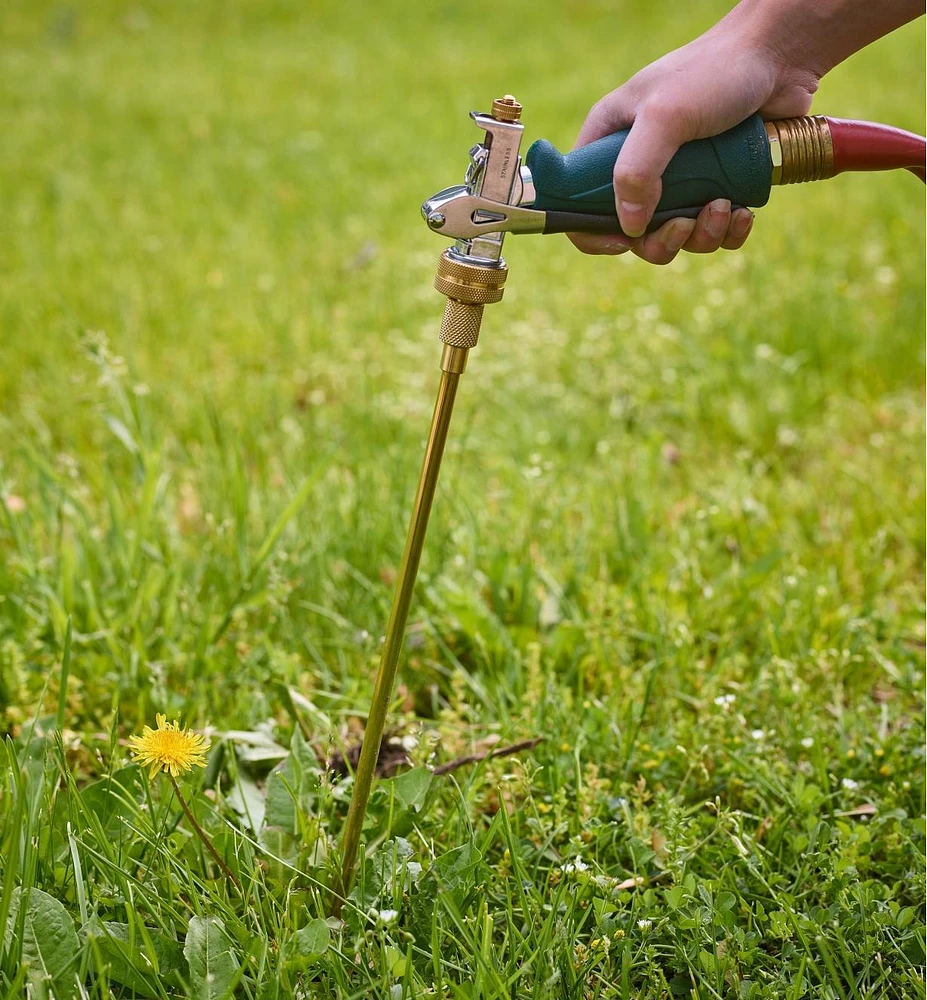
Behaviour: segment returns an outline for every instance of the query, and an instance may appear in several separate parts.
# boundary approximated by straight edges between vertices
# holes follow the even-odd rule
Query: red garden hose
[[[826,117],[833,143],[833,175],[848,171],[872,171],[901,168],[908,169],[925,182],[925,138],[898,128],[877,123]]]

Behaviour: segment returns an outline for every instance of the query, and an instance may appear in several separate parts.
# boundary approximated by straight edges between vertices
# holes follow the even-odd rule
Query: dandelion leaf
[[[297,730],[293,736],[289,755],[284,762],[272,771],[267,781],[264,823],[265,827],[279,827],[290,834],[298,833],[298,809],[308,814],[312,812],[319,784],[320,769],[316,757]]]
[[[472,886],[474,879],[474,870],[482,858],[481,852],[471,844],[466,844],[435,859],[431,869],[443,889],[468,889]]]
[[[21,960],[27,971],[26,978],[37,996],[54,995],[57,1000],[69,1000],[76,995],[76,973],[80,943],[71,917],[59,901],[44,891],[33,888],[25,894],[18,886],[12,893],[10,911],[5,934],[5,947],[8,952],[12,946],[14,934],[18,934],[21,926]]]
[[[217,918],[193,916],[189,922],[183,952],[189,966],[189,983],[192,991],[190,1000],[223,1000],[230,996],[237,978],[238,964],[231,942],[226,935],[223,922]]]
[[[143,941],[137,926],[134,933],[128,924],[116,922],[102,922],[94,918],[81,931],[81,940],[92,937],[95,951],[101,956],[109,979],[126,987],[139,997],[153,998],[162,996],[164,984],[173,983],[175,972],[184,971],[184,960],[180,946],[175,940],[151,928],[145,928]]]

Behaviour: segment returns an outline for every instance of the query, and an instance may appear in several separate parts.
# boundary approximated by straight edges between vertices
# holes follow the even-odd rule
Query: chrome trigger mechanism
[[[505,232],[542,232],[544,227],[544,215],[520,207],[527,189],[534,196],[529,174],[526,180],[519,153],[524,128],[520,121],[522,107],[510,94],[494,101],[490,113],[471,112],[470,117],[484,132],[483,140],[471,148],[464,184],[444,189],[425,202],[422,207],[423,218],[432,230],[455,239],[457,243],[451,251],[454,257],[487,263],[500,261]]]
[[[490,234],[517,233],[542,233],[545,227],[546,213],[512,204],[505,204],[470,194],[466,185],[459,185],[443,190],[424,203],[422,210],[423,217],[431,230],[465,241],[471,241]]]

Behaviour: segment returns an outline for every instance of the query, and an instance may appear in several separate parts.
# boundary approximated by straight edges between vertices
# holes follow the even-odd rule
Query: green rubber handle
[[[688,142],[677,151],[662,177],[663,189],[658,211],[663,211],[706,204],[718,197],[743,206],[758,207],[767,203],[771,186],[772,166],[768,139],[761,117],[756,115],[718,136]],[[544,211],[562,211],[602,216],[616,216],[613,180],[614,165],[630,129],[625,129],[564,155],[546,140],[538,140],[528,150],[525,162],[531,172],[536,194],[532,208]]]

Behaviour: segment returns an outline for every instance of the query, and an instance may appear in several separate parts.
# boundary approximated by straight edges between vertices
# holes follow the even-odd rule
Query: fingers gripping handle
[[[578,212],[567,212],[552,210],[546,212],[546,219],[543,231],[545,235],[560,233],[585,233],[606,235],[623,233],[618,217],[613,211],[611,215],[589,215]],[[654,212],[646,231],[651,233],[673,218],[684,218],[697,219],[704,206],[698,205]],[[731,209],[744,207],[734,202]]]
[[[657,210],[660,222],[679,215],[694,217],[699,208],[717,198],[725,198],[741,206],[759,207],[767,202],[771,188],[772,170],[769,141],[762,119],[756,115],[720,135],[687,143],[678,150],[662,176],[663,190]],[[629,130],[623,130],[566,154],[561,154],[547,141],[541,139],[532,145],[525,158],[537,193],[532,208],[548,212],[548,232],[577,231],[618,232],[613,181],[614,167]],[[615,228],[606,228],[605,216],[614,221]],[[558,219],[559,214],[569,215],[569,219]]]

